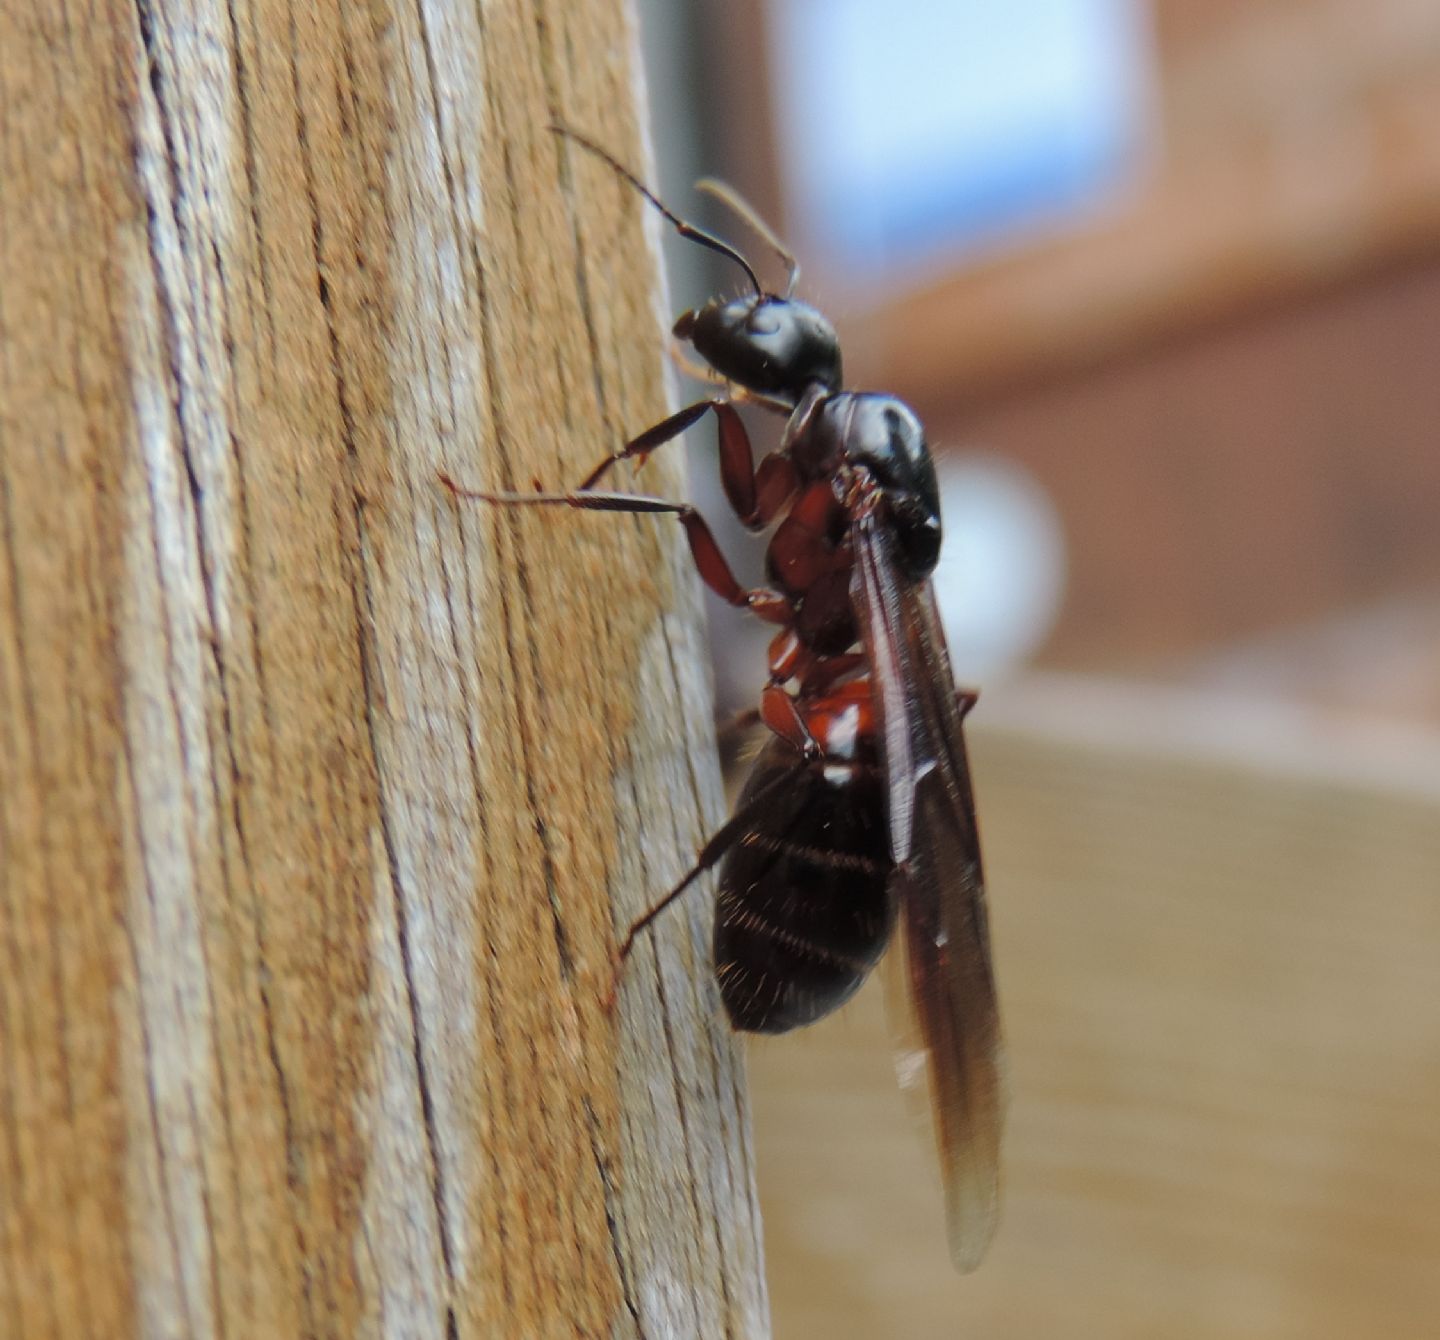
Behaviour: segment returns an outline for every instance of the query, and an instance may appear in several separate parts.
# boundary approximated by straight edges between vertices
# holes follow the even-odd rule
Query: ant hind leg
[[[718,863],[728,850],[744,837],[748,827],[763,809],[796,780],[809,764],[808,756],[790,769],[779,773],[749,799],[744,808],[738,811],[710,837],[698,855],[695,863],[679,882],[641,916],[632,922],[612,958],[612,981],[603,1001],[607,1013],[613,1012],[626,965],[639,936],[686,892],[701,875]]]

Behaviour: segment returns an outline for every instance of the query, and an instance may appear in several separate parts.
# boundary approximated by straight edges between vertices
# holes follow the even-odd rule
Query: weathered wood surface
[[[8,1337],[763,1335],[767,1325],[738,1054],[715,1012],[698,904],[643,945],[613,1021],[601,1008],[613,930],[682,871],[720,806],[693,578],[675,533],[653,519],[503,514],[457,506],[436,484],[437,467],[484,486],[570,481],[665,405],[654,261],[638,201],[544,130],[561,116],[640,162],[633,23],[624,1],[331,5],[267,0],[0,3],[0,1329]],[[656,463],[646,483],[679,491],[679,463]]]

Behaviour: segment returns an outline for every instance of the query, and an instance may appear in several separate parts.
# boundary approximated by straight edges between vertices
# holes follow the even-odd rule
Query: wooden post
[[[498,512],[453,502],[435,472],[494,487],[566,484],[665,408],[653,222],[605,170],[545,131],[562,118],[643,164],[633,24],[626,0],[371,1],[221,0],[0,1],[0,1333],[22,1337],[764,1335],[767,1327],[742,1073],[711,988],[703,895],[641,945],[613,1019],[602,1007],[615,931],[684,871],[721,808],[694,580],[676,530],[656,518]],[[684,492],[675,459],[649,467],[647,488]]]

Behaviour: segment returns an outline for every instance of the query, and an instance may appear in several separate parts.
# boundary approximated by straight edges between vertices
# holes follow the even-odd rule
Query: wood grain
[[[504,514],[457,506],[436,483],[437,468],[484,487],[566,483],[665,407],[654,241],[634,197],[545,131],[562,117],[642,164],[632,21],[625,1],[319,5],[272,0],[0,5],[0,992],[0,1331],[15,1336],[765,1335],[744,1085],[709,982],[697,906],[668,920],[639,954],[613,1020],[601,1009],[613,932],[682,871],[721,806],[693,579],[675,533],[651,519]],[[654,465],[647,487],[683,492],[677,463]]]

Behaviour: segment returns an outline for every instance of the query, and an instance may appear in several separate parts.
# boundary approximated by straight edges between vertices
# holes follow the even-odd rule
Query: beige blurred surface
[[[751,1044],[750,1057],[770,1284],[777,1337],[1416,1337],[1440,1335],[1440,735],[1431,731],[1168,690],[1051,677],[985,700],[971,733],[1012,1079],[1004,1220],[993,1254],[973,1277],[954,1277],[944,1250],[938,1194],[923,1141],[894,1084],[878,983],[837,1018],[804,1033]]]

